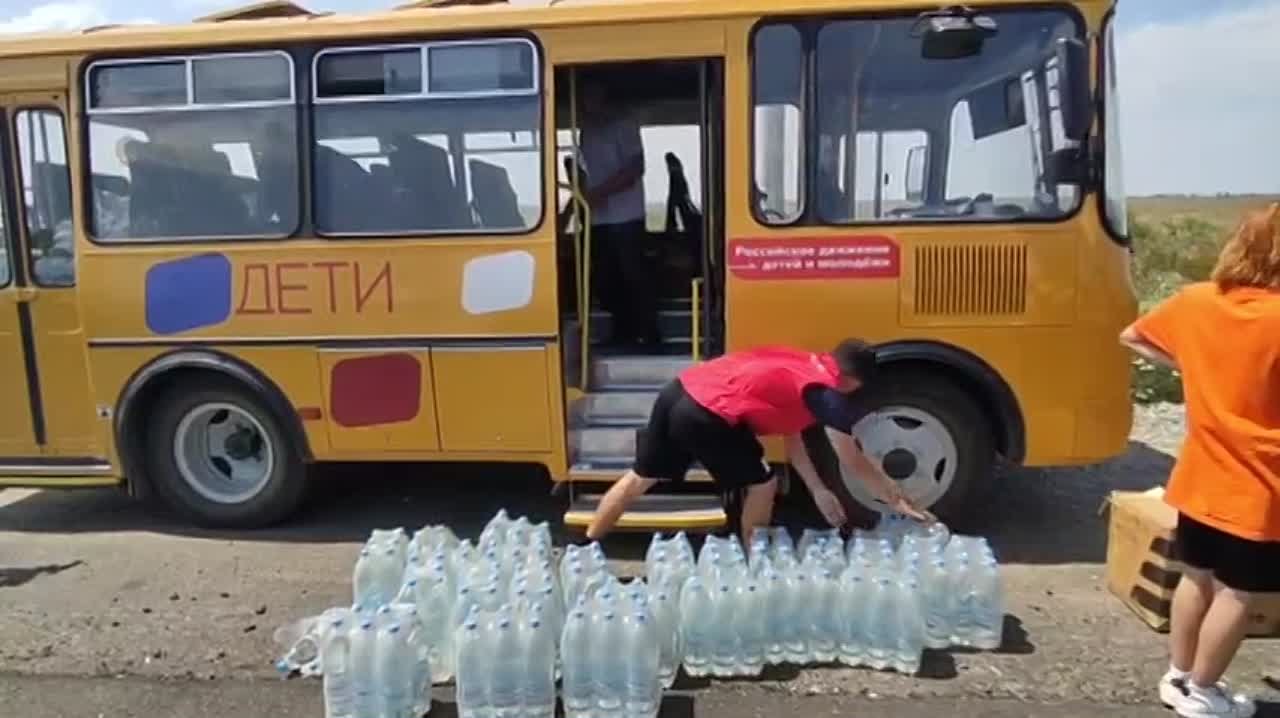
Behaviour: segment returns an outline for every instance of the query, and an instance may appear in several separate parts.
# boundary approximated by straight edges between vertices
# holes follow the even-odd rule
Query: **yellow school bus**
[[[539,6],[448,0],[360,15],[316,14],[287,2],[265,2],[177,26],[114,26],[0,40],[0,224],[0,485],[48,487],[120,486],[138,497],[155,497],[201,525],[253,527],[284,519],[299,505],[311,464],[334,461],[516,462],[542,466],[573,497],[565,523],[581,525],[597,492],[627,466],[656,388],[690,362],[739,348],[778,343],[824,350],[850,334],[878,342],[887,378],[859,394],[856,432],[868,452],[921,502],[954,520],[980,501],[998,462],[1036,466],[1094,463],[1124,451],[1130,426],[1129,363],[1115,336],[1135,314],[1119,143],[1112,1],[972,0],[965,8],[908,0],[562,0]],[[687,485],[634,508],[623,527],[712,527],[726,520],[705,473],[692,471]],[[603,201],[592,189],[619,165],[638,167],[639,182]],[[847,500],[873,506],[854,479],[825,468]],[[658,329],[650,342],[615,347],[639,323]]]

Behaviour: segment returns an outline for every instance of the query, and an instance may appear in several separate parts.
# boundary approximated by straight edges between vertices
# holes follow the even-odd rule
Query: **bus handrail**
[[[585,393],[589,388],[590,364],[590,287],[591,235],[590,206],[582,190],[575,151],[574,168],[569,178],[571,195],[577,215],[576,240],[575,252],[577,261],[576,271],[580,342],[579,388]],[[574,68],[569,74],[569,94],[571,131],[575,149],[579,141],[577,94],[577,72]]]
[[[692,359],[695,363],[701,361],[701,292],[703,281],[703,277],[697,277],[691,280],[691,337]]]

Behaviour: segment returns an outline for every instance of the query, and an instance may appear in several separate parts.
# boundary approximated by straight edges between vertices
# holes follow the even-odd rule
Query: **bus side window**
[[[20,111],[16,117],[16,129],[22,179],[21,192],[34,282],[41,286],[67,287],[75,285],[74,241],[69,170],[67,160],[65,128],[61,112],[46,109]]]
[[[534,46],[524,40],[496,39],[479,42],[447,42],[370,48],[359,47],[324,49],[315,60],[315,151],[319,159],[313,181],[318,232],[327,235],[411,235],[485,232],[506,233],[529,231],[537,224],[542,212],[541,117]]]
[[[754,75],[753,79],[754,171],[752,206],[759,221],[771,225],[791,223],[800,216],[804,206],[803,185],[805,155],[803,141],[805,129],[802,117],[804,86],[804,55],[800,30],[792,25],[781,24],[761,27],[753,38]]]
[[[205,55],[150,61],[101,61],[88,68],[89,149],[93,192],[92,236],[104,242],[222,238],[279,238],[294,234],[300,223],[297,108],[292,59],[285,53],[271,51]]]

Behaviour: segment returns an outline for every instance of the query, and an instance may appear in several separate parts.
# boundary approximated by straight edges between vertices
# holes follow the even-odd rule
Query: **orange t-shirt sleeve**
[[[1135,322],[1134,328],[1143,338],[1171,356],[1176,358],[1179,348],[1179,325],[1187,321],[1184,315],[1185,305],[1185,291],[1181,291],[1160,303]]]

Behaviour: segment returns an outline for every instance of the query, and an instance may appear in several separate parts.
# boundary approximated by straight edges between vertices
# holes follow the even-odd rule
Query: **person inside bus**
[[[590,209],[592,290],[613,318],[613,335],[608,343],[624,346],[655,346],[660,342],[654,286],[643,251],[646,234],[646,209],[643,179],[645,168],[644,151],[638,121],[610,98],[600,79],[586,79],[580,86],[581,137],[580,146],[584,174],[588,181],[584,193]]]
[[[849,395],[875,380],[878,366],[874,349],[861,339],[846,339],[828,354],[783,347],[769,347],[726,354],[690,367],[660,390],[646,427],[637,435],[637,457],[633,467],[605,493],[585,534],[588,540],[600,540],[612,529],[629,505],[659,482],[681,482],[694,461],[704,466],[723,495],[744,491],[740,521],[744,545],[749,545],[754,528],[770,524],[777,484],[758,436],[784,436],[788,459],[806,485],[820,513],[832,527],[843,527],[847,517],[839,498],[823,483],[803,442],[802,433],[818,423],[825,427],[844,470],[860,478],[889,509],[926,522],[934,517],[916,508],[900,487],[867,458],[852,435],[853,418]]]
[[[1126,328],[1120,340],[1141,356],[1180,371],[1185,397],[1188,430],[1164,497],[1179,512],[1174,548],[1185,569],[1172,602],[1170,640],[1171,666],[1159,683],[1159,698],[1183,717],[1251,717],[1256,707],[1247,697],[1231,694],[1222,679],[1246,634],[1251,606],[1258,593],[1280,592],[1280,229],[1280,203],[1248,217],[1222,250],[1210,282],[1189,285]]]

